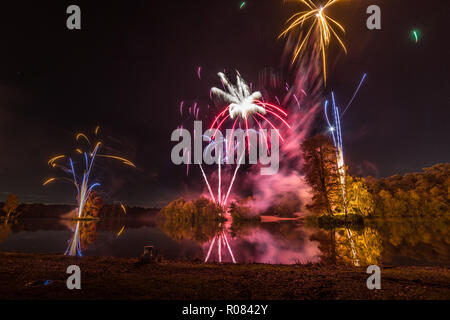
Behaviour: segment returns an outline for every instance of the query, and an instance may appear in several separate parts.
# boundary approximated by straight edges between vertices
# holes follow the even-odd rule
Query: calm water
[[[75,223],[69,220],[47,219],[22,219],[12,225],[0,226],[0,251],[7,251],[41,253],[64,253],[73,239],[77,242],[82,255],[95,256],[109,256],[138,257],[143,251],[144,244],[157,246],[160,255],[165,258],[172,259],[215,261],[246,263],[252,262],[289,264],[296,263],[320,262],[331,263],[349,263],[357,265],[381,264],[390,265],[450,266],[450,252],[449,221],[440,219],[396,219],[385,221],[371,221],[363,228],[350,230],[345,228],[326,230],[307,226],[302,222],[282,222],[260,223],[255,225],[235,226],[230,221],[221,226],[188,226],[159,224],[153,216],[148,218],[116,219],[107,219],[93,223]]]

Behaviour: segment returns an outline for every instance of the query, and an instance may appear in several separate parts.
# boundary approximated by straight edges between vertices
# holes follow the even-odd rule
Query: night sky
[[[209,88],[215,84],[217,71],[238,69],[247,81],[255,80],[265,67],[279,68],[285,41],[276,39],[289,15],[304,8],[296,3],[283,4],[283,0],[249,0],[243,10],[239,9],[240,0],[155,1],[18,1],[2,3],[0,10],[0,201],[10,192],[16,193],[22,202],[73,203],[75,191],[70,185],[60,184],[42,187],[43,180],[57,173],[47,165],[48,157],[73,150],[76,131],[92,131],[99,124],[104,139],[118,154],[129,157],[138,165],[137,171],[113,162],[100,168],[98,174],[103,183],[102,189],[113,201],[123,201],[130,205],[161,206],[188,190],[203,188],[198,170],[193,169],[192,176],[185,178],[185,167],[173,165],[170,160],[170,133],[180,123],[179,108],[180,100],[191,101],[208,95]],[[363,72],[368,74],[365,84],[342,121],[346,159],[355,174],[381,177],[415,171],[450,159],[449,134],[450,105],[448,19],[449,1],[368,1],[345,0],[335,6],[331,15],[344,23],[347,31],[344,40],[349,51],[348,56],[338,50],[330,51],[328,74],[329,79],[325,93],[332,89],[344,103],[349,99]],[[80,5],[82,13],[82,29],[74,32],[66,28],[66,7],[71,4]],[[366,7],[374,3],[381,7],[382,30],[366,29]],[[416,44],[409,33],[414,29],[420,30],[420,40]],[[197,78],[197,66],[202,66],[202,81]]]

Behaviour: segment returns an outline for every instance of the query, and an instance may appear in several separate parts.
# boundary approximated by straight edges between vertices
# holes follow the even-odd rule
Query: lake
[[[66,219],[20,219],[13,224],[0,226],[0,251],[36,253],[65,253],[72,243],[72,253],[90,256],[104,256],[137,257],[142,254],[144,245],[152,245],[157,247],[159,256],[167,259],[196,260],[211,262],[264,263],[282,264],[309,263],[347,263],[355,265],[381,264],[388,266],[414,265],[419,266],[450,266],[450,252],[449,221],[445,219],[411,219],[369,220],[364,227],[354,229],[342,228],[327,230],[311,226],[302,221],[263,222],[236,226],[230,221],[218,226],[176,226],[159,223],[154,216],[144,217],[113,219],[106,219],[96,222],[76,222]]]

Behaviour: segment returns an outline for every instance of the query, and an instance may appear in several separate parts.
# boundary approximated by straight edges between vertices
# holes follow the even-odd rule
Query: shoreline
[[[158,263],[135,266],[138,258],[100,257],[67,257],[60,254],[33,254],[0,252],[0,299],[56,299],[60,300],[83,299],[115,299],[196,300],[200,299],[211,300],[229,299],[234,300],[289,300],[316,299],[320,300],[377,299],[450,299],[450,274],[447,267],[387,267],[381,270],[381,290],[368,290],[365,282],[369,276],[366,272],[366,268],[342,265],[325,265],[317,264],[295,265],[245,264],[205,264],[201,262],[175,261],[164,260]],[[82,273],[81,290],[67,290],[66,281],[69,276],[66,272],[67,267],[72,264],[79,265]],[[53,280],[48,286],[26,287],[26,284],[38,280]]]
[[[301,217],[283,217],[267,215],[260,215],[260,222],[269,222],[288,221],[300,221],[305,220]]]

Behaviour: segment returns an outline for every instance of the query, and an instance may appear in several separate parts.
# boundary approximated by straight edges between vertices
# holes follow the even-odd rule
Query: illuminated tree
[[[380,235],[377,230],[369,227],[367,227],[362,230],[353,230],[350,232],[345,228],[336,229],[337,235],[336,248],[337,254],[342,261],[364,266],[375,264],[378,264],[381,257],[382,244]]]
[[[337,205],[336,201],[341,198],[338,194],[340,190],[339,178],[336,165],[336,150],[330,137],[325,135],[320,134],[304,141],[301,146],[303,153],[304,162],[303,169],[306,181],[312,188],[313,192],[312,204],[307,207],[316,212],[326,212],[331,216],[333,213],[333,208]]]
[[[19,205],[18,198],[15,194],[9,194],[7,198],[5,203],[3,207],[3,210],[6,214],[6,218],[5,223],[7,224],[9,219],[12,214],[15,214],[17,209]]]
[[[189,201],[182,199],[175,200],[171,202],[158,213],[157,222],[161,229],[170,237],[176,240],[188,239],[203,243],[213,238],[217,232],[221,230],[221,223],[224,219],[222,216],[222,208],[211,200],[203,197],[195,200]]]
[[[360,214],[364,216],[367,216],[373,213],[374,209],[374,202],[372,194],[368,190],[367,184],[363,178],[354,177],[347,175],[346,182],[346,186],[347,206],[348,212],[354,214]]]
[[[83,210],[83,216],[85,216],[89,215],[94,217],[98,217],[99,212],[103,206],[103,200],[99,193],[92,191],[89,196],[88,200],[87,200]]]
[[[450,164],[438,164],[428,168],[424,168],[422,172],[405,174],[404,176],[396,175],[378,180],[370,177],[367,179],[369,190],[373,195],[375,206],[375,215],[384,216],[413,216],[418,217],[426,215],[448,215],[450,212]]]

